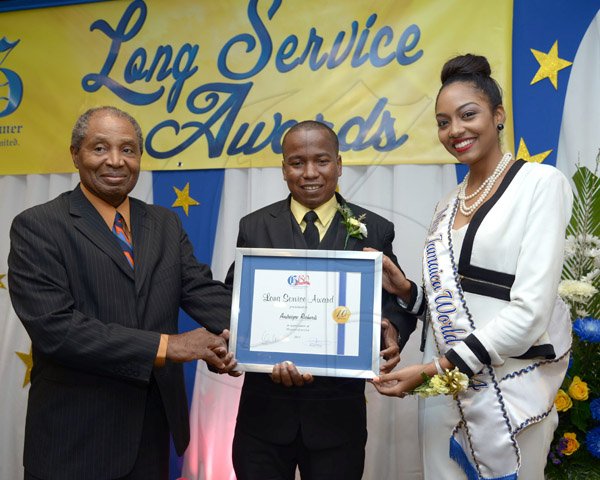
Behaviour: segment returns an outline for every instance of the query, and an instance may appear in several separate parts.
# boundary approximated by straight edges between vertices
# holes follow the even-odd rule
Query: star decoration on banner
[[[2,281],[2,279],[7,275],[5,274],[0,274],[0,289],[6,289],[6,287]]]
[[[559,71],[573,64],[571,62],[558,57],[558,40],[556,40],[548,53],[545,53],[534,49],[530,49],[540,66],[530,84],[532,85],[546,78],[550,80],[556,90],[558,87],[558,71]]]
[[[21,352],[15,352],[18,357],[22,360],[26,367],[26,370],[22,386],[23,388],[30,383],[30,377],[33,364],[32,349],[31,346],[28,354]]]
[[[177,196],[177,198],[171,207],[182,207],[187,217],[189,214],[189,207],[192,206],[200,205],[200,203],[191,197],[189,191],[189,181],[182,190],[177,189],[179,188],[173,187],[173,188]]]
[[[522,137],[519,142],[519,145],[517,153],[517,159],[522,159],[529,162],[538,163],[542,163],[548,156],[553,150],[549,150],[532,156],[529,151],[527,145]]]

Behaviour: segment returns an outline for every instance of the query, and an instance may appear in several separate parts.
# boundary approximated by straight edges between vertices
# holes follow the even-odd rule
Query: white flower
[[[571,258],[575,256],[579,253],[592,258],[597,258],[600,254],[600,237],[592,235],[568,235],[565,240],[565,258]]]
[[[596,278],[600,273],[600,268],[595,268],[588,273],[584,276],[582,277],[582,281],[586,282],[591,284]]]
[[[596,258],[596,257],[600,256],[600,248],[592,247],[587,249],[586,250],[586,255],[592,258]]]
[[[600,237],[599,237],[592,235],[588,235],[587,238],[588,242],[593,246],[597,248],[599,248],[600,246]]]
[[[348,240],[351,237],[362,239],[367,237],[367,229],[365,223],[361,222],[367,217],[365,213],[355,217],[351,209],[346,205],[338,205],[337,208],[343,218],[342,222],[346,229],[346,237],[344,247],[345,250]]]
[[[577,250],[578,242],[575,236],[571,235],[568,235],[565,241],[565,256],[566,258],[570,258],[574,256],[576,254]]]
[[[360,232],[366,239],[368,236],[368,232],[367,228],[365,224],[361,222],[359,226],[360,230]]]
[[[564,299],[574,301],[580,303],[584,303],[599,291],[595,287],[588,282],[576,280],[562,280],[559,285],[558,290],[558,294]]]

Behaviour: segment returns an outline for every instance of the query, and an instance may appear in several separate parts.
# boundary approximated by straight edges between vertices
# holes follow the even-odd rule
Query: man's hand
[[[231,358],[227,364],[225,369],[215,369],[216,373],[222,374],[226,373],[230,376],[235,377],[239,377],[244,373],[241,371],[236,371],[234,370],[237,365],[237,361],[236,360],[231,353],[223,358],[224,362],[227,358]],[[222,333],[219,336],[223,338],[226,342],[228,346],[228,344],[230,333],[228,329],[224,329]],[[210,365],[209,368],[210,371]]]
[[[274,365],[271,377],[274,383],[281,384],[287,387],[295,386],[300,387],[306,384],[312,383],[314,379],[312,375],[308,373],[300,374],[293,363],[288,361],[287,361]]]
[[[227,353],[227,348],[226,341],[228,338],[229,333],[226,329],[221,335],[215,335],[203,328],[199,328],[182,334],[169,335],[166,357],[169,360],[175,362],[183,362],[200,359],[205,361],[208,365],[213,367],[220,373],[226,373],[232,370],[237,364],[232,353]]]
[[[380,367],[380,373],[390,373],[400,361],[400,351],[398,343],[398,334],[394,325],[390,323],[388,319],[384,318],[381,325],[382,331],[381,333],[382,337],[383,350],[381,350],[380,355],[386,361]]]

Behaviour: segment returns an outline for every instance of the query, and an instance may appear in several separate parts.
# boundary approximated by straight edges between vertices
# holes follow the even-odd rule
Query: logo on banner
[[[13,113],[19,106],[21,102],[23,94],[23,85],[20,76],[14,71],[4,67],[7,58],[11,51],[16,47],[20,40],[10,42],[5,36],[0,41],[0,117],[5,117]],[[0,131],[0,133],[18,133],[16,132],[6,132]]]
[[[6,68],[8,64],[7,57],[21,40],[11,42],[5,36],[0,41],[0,119],[8,116],[17,110],[21,102],[23,95],[23,83],[20,76],[13,70]],[[10,124],[0,124],[0,148],[5,147],[16,147],[20,145],[16,135],[20,135],[24,125]]]

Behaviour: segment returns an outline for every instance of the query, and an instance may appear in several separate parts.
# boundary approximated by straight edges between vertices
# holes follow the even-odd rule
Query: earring
[[[500,131],[502,131],[504,129],[504,125],[503,123],[499,123],[497,126],[497,130]]]

